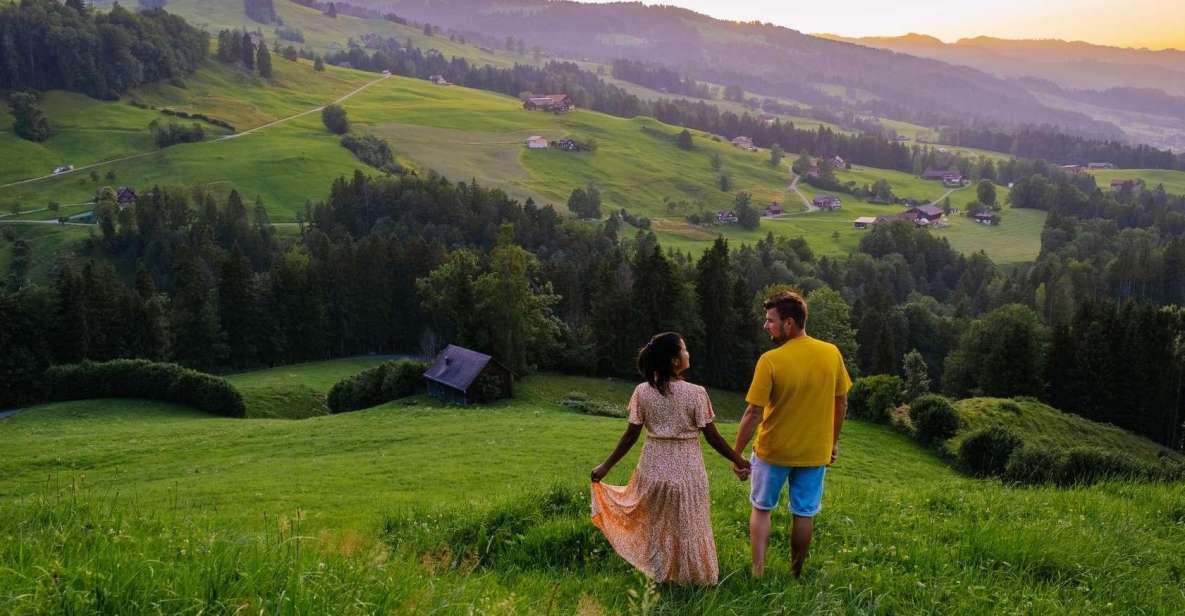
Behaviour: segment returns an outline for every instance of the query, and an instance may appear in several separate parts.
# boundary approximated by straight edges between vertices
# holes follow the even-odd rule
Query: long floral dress
[[[669,394],[665,396],[647,383],[638,384],[629,403],[629,423],[646,426],[646,439],[638,464],[626,486],[592,483],[592,523],[600,529],[619,555],[657,582],[715,584],[718,580],[718,561],[710,520],[710,502],[707,477],[699,443],[699,430],[715,419],[708,395],[703,387],[682,381],[671,381]]]

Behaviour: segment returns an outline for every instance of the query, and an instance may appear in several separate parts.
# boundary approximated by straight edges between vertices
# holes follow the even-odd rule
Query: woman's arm
[[[637,441],[643,427],[641,424],[636,424],[630,423],[620,439],[615,449],[602,464],[593,469],[591,476],[592,482],[599,482],[613,467],[618,461],[627,454]]]
[[[730,447],[719,432],[714,422],[710,422],[701,429],[709,445],[722,456],[732,462],[736,467],[743,468],[748,468],[750,464],[739,452]]]

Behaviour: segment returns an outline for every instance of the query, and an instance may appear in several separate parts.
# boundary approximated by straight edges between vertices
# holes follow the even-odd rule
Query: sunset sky
[[[1046,0],[1040,3],[1029,0],[995,0],[991,2],[959,0],[906,0],[898,3],[881,0],[852,0],[793,2],[782,0],[665,0],[661,2],[646,0],[645,4],[672,4],[724,19],[771,22],[807,33],[829,33],[847,36],[901,35],[911,32],[928,34],[949,42],[965,37],[984,35],[1005,38],[1057,38],[1117,46],[1185,49],[1185,0]]]

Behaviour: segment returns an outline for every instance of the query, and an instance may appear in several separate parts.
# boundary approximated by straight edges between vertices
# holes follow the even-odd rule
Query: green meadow
[[[1185,171],[1162,170],[1156,169],[1115,169],[1111,170],[1091,170],[1087,172],[1094,176],[1101,190],[1109,190],[1111,180],[1143,180],[1149,189],[1153,189],[1159,185],[1163,185],[1166,192],[1177,195],[1185,195]]]
[[[62,105],[47,105],[47,114],[58,133],[43,145],[29,144],[8,133],[1,137],[15,147],[0,152],[6,163],[0,181],[16,182],[47,172],[57,163],[81,165],[143,153],[135,158],[96,165],[97,181],[86,170],[8,187],[5,201],[20,201],[24,219],[49,219],[56,215],[42,208],[52,200],[62,204],[61,215],[81,213],[100,186],[194,185],[223,196],[233,187],[249,199],[262,198],[275,222],[295,222],[307,202],[323,199],[332,180],[362,166],[321,124],[316,108],[366,87],[343,102],[356,132],[371,132],[388,140],[401,164],[420,171],[434,170],[453,179],[501,187],[514,197],[562,206],[573,189],[595,183],[607,210],[624,209],[649,219],[665,245],[698,253],[720,234],[736,242],[752,242],[770,233],[806,237],[821,254],[844,255],[856,248],[861,232],[850,225],[856,216],[895,213],[895,208],[846,199],[843,211],[802,213],[800,198],[788,191],[789,171],[769,165],[767,152],[746,152],[708,134],[693,132],[694,148],[682,151],[673,140],[680,129],[645,117],[625,119],[580,109],[562,115],[524,111],[515,98],[456,86],[441,87],[416,79],[393,77],[379,81],[377,75],[333,67],[319,74],[306,63],[277,60],[271,81],[213,62],[184,81],[184,87],[160,83],[136,90],[120,102],[88,102],[86,117],[68,113]],[[1009,210],[1001,227],[985,228],[957,215],[942,232],[958,250],[984,250],[1002,264],[1034,259],[1038,251],[1042,214]],[[263,128],[231,139],[213,127],[207,141],[156,150],[148,142],[147,123],[161,114],[130,103],[204,114],[229,122],[240,132]],[[751,192],[757,208],[778,200],[792,215],[763,221],[759,230],[749,232],[733,226],[692,226],[685,221],[686,215],[731,208],[735,191]],[[898,195],[923,201],[938,199],[947,189],[904,173],[863,167],[838,173],[841,180],[867,184],[887,178]],[[528,150],[523,142],[531,135],[598,141],[596,152],[568,153],[557,149]],[[972,189],[951,194],[952,205],[962,208],[975,197]],[[115,148],[100,136],[116,131],[125,144]],[[733,184],[729,193],[718,189],[719,174],[728,174]],[[709,165],[714,154],[723,162],[719,172]],[[810,186],[799,184],[809,200],[816,193]],[[79,97],[52,92],[49,100]]]
[[[930,451],[884,426],[848,421],[838,462],[831,469],[807,574],[800,582],[788,577],[788,514],[776,512],[768,576],[755,581],[747,574],[747,488],[705,447],[722,581],[716,588],[651,587],[616,556],[588,521],[587,474],[610,451],[625,422],[568,411],[557,402],[571,392],[624,405],[632,382],[536,374],[520,383],[517,399],[485,407],[449,407],[420,396],[345,415],[289,419],[224,419],[167,404],[126,399],[45,404],[0,421],[0,573],[0,613],[210,613],[605,614],[766,613],[1173,614],[1185,609],[1181,580],[1185,557],[1179,539],[1185,517],[1185,488],[1180,484],[1104,484],[1088,488],[1016,488],[961,476]],[[301,386],[323,394],[334,380],[373,361],[364,359],[286,367],[232,377],[240,388]],[[712,392],[724,434],[731,439],[741,407],[739,395]],[[609,483],[626,482],[641,445],[606,478]]]

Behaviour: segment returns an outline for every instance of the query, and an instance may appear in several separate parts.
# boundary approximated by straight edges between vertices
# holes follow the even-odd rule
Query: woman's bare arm
[[[615,449],[602,464],[593,469],[591,477],[592,482],[599,482],[613,467],[617,462],[629,452],[637,441],[643,427],[641,424],[636,424],[630,423],[625,431],[622,435]]]
[[[742,455],[728,445],[728,444],[719,432],[714,422],[710,422],[704,426],[701,430],[710,446],[722,456],[731,462],[736,466],[742,468],[749,468],[749,460],[745,460]]]

